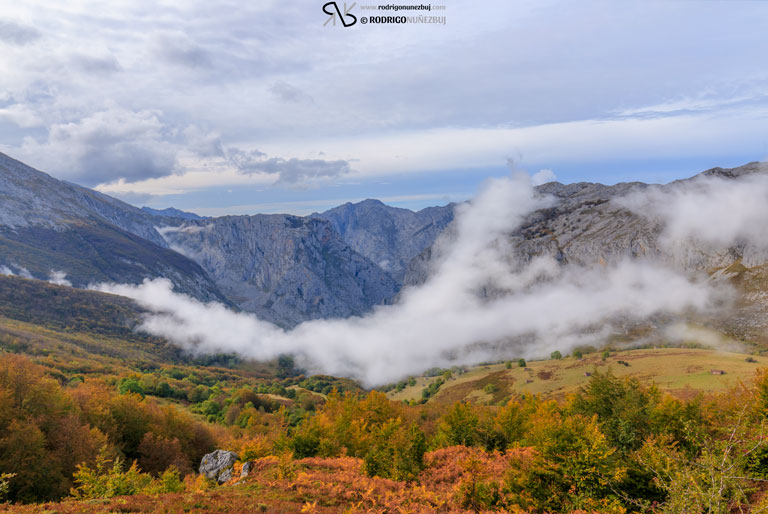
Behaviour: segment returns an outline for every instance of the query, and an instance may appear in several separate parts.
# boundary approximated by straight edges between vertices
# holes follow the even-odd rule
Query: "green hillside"
[[[514,395],[537,394],[545,397],[562,398],[584,385],[595,370],[604,371],[609,368],[616,376],[636,378],[644,383],[654,383],[661,389],[680,397],[687,397],[698,391],[720,391],[744,381],[750,381],[758,368],[768,366],[768,357],[705,349],[673,348],[639,349],[614,352],[604,360],[601,353],[587,354],[580,359],[570,357],[540,361],[529,361],[523,369],[515,360],[509,369],[505,363],[469,367],[465,373],[453,373],[428,401],[444,404],[464,400],[483,403],[502,403]],[[422,377],[416,377],[414,385],[409,385],[400,391],[391,391],[388,396],[394,400],[419,401],[422,397],[422,391],[441,377]]]

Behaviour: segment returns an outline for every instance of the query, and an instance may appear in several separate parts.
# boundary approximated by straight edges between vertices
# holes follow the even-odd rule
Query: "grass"
[[[758,368],[768,366],[768,356],[751,356],[756,362],[747,362],[747,354],[704,349],[674,348],[659,348],[655,349],[637,349],[614,352],[604,362],[600,353],[587,354],[580,361],[571,356],[559,360],[529,361],[526,368],[514,366],[508,370],[504,363],[471,367],[466,373],[447,380],[430,402],[445,403],[466,400],[483,403],[495,403],[504,401],[512,395],[537,394],[547,397],[561,398],[581,387],[588,379],[587,374],[596,369],[603,371],[610,368],[616,376],[632,376],[646,383],[653,382],[661,389],[681,397],[686,397],[698,391],[720,391],[736,384],[740,381],[749,382]],[[394,400],[420,400],[422,388],[437,378],[418,377],[415,384],[388,396]],[[723,370],[725,375],[712,375],[711,370]],[[492,393],[486,390],[487,384],[492,384]],[[630,366],[622,365],[617,361],[626,361]]]

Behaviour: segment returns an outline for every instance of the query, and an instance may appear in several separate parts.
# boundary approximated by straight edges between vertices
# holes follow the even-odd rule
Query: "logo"
[[[329,22],[332,22],[333,26],[336,26],[337,15],[344,27],[349,27],[353,25],[357,22],[357,17],[348,12],[356,5],[356,2],[352,3],[348,8],[346,2],[344,4],[344,9],[343,14],[335,1],[331,1],[324,4],[322,9],[324,13],[329,15],[329,17],[322,26],[327,26]],[[347,20],[351,17],[351,22]]]

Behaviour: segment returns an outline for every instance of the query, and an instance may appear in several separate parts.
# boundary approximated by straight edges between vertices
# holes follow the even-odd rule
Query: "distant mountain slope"
[[[195,220],[202,219],[204,218],[194,213],[182,211],[173,207],[162,209],[154,209],[146,206],[141,208],[142,210],[154,216],[169,218],[176,218],[184,220]]]
[[[662,191],[669,190],[695,178],[691,178],[662,185],[650,185],[638,182],[617,184],[610,186],[594,183],[563,184],[554,182],[538,186],[536,191],[556,197],[556,203],[553,207],[532,212],[525,219],[519,228],[507,236],[515,249],[510,257],[523,264],[538,255],[550,255],[562,263],[590,264],[615,262],[626,257],[633,258],[648,257],[665,262],[679,269],[705,271],[728,266],[743,257],[749,267],[768,261],[768,253],[744,245],[717,250],[701,247],[690,241],[682,241],[671,247],[662,248],[658,239],[664,226],[660,222],[648,219],[613,203],[614,199],[653,187]],[[422,283],[428,275],[431,261],[436,257],[436,248],[428,248],[409,264],[403,285],[414,285]],[[732,169],[714,168],[699,175],[729,178],[757,173],[768,173],[768,165],[756,162]]]
[[[355,204],[349,203],[321,213],[314,213],[312,217],[328,220],[345,241],[356,251],[377,264],[399,282],[403,280],[409,262],[427,248],[432,245],[437,237],[454,218],[454,204],[441,207],[429,207],[416,212],[405,209],[388,206],[378,200],[369,199]]]
[[[169,227],[160,230],[171,247],[199,263],[210,275],[228,298],[242,309],[284,326],[292,326],[304,320],[311,319],[360,315],[395,295],[399,288],[398,283],[378,266],[352,249],[340,236],[328,221],[288,215],[256,215],[252,216],[230,216],[189,222],[181,227]]]
[[[178,290],[204,300],[227,301],[203,270],[194,262],[170,249],[155,228],[162,219],[115,199],[83,187],[58,180],[0,153],[0,265],[2,269],[30,274],[37,278],[46,278],[53,272],[64,272],[73,285],[82,287],[94,282],[109,281],[128,283],[141,282],[144,278],[165,277],[173,281]]]

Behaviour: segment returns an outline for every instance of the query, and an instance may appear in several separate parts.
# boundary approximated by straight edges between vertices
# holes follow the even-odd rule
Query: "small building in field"
[[[710,371],[710,374],[715,375],[723,375],[727,373],[723,370],[720,370],[714,369]]]

